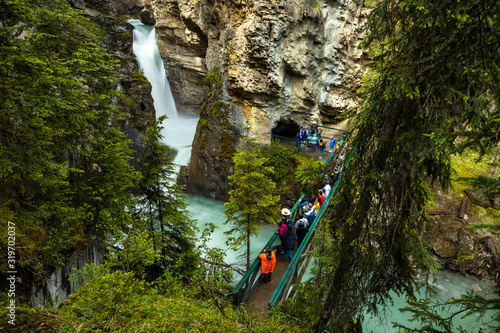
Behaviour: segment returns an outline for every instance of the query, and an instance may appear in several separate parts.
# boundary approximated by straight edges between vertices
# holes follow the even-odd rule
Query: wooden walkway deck
[[[259,284],[247,302],[247,308],[250,313],[257,312],[263,313],[267,318],[268,308],[268,304],[271,297],[279,283],[290,263],[290,261],[286,259],[281,261],[281,255],[278,255],[276,265],[273,273],[271,282],[267,283],[260,281]]]
[[[250,297],[247,302],[247,307],[248,311],[252,313],[257,312],[264,313],[265,317],[267,317],[268,311],[268,305],[271,298],[280,281],[283,277],[291,262],[291,261],[287,259],[281,260],[281,255],[279,251],[281,251],[281,246],[280,249],[276,254],[277,261],[276,262],[275,268],[272,274],[272,278],[271,282],[267,283],[260,281],[259,284]],[[295,241],[294,252],[294,256],[297,255],[297,251],[298,245]]]

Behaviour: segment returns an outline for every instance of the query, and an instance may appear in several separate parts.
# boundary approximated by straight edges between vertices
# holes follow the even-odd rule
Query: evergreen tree
[[[75,249],[78,244],[111,240],[119,235],[131,220],[126,208],[132,201],[131,189],[138,176],[130,167],[128,161],[131,152],[116,123],[124,116],[111,102],[119,93],[114,89],[116,61],[100,46],[103,40],[98,31],[89,21],[62,0],[44,1],[0,1],[0,122],[2,126],[0,133],[0,220],[15,223],[17,235],[17,264],[26,268],[36,277],[40,277],[54,267],[62,264],[65,257]],[[2,248],[6,248],[6,232],[2,232]]]
[[[182,258],[182,263],[178,263],[182,269],[193,269],[196,264],[195,241],[195,232],[197,228],[194,220],[190,218],[189,212],[187,211],[186,196],[175,182],[176,166],[173,162],[172,151],[169,147],[160,143],[161,137],[162,123],[167,116],[161,116],[146,133],[146,148],[143,156],[139,162],[141,172],[143,176],[139,185],[138,205],[135,210],[135,217],[141,220],[144,224],[141,228],[149,229],[155,250],[160,251],[164,258],[170,261],[170,265]]]
[[[276,184],[270,180],[270,175],[273,171],[273,167],[265,167],[267,159],[261,156],[254,138],[250,138],[247,134],[242,140],[234,155],[233,160],[235,164],[234,169],[234,173],[229,178],[233,189],[229,192],[230,196],[229,201],[224,204],[226,208],[224,212],[227,218],[226,223],[233,227],[225,233],[232,236],[228,239],[231,244],[236,247],[246,243],[246,264],[247,270],[250,266],[250,237],[253,235],[258,235],[259,228],[264,224],[270,224],[277,223],[280,217],[279,212],[279,196],[273,195]]]
[[[473,145],[485,150],[498,144],[500,80],[500,8],[497,0],[436,0],[403,1],[381,0],[370,14],[365,29],[367,36],[361,47],[370,49],[373,59],[369,75],[365,79],[365,86],[361,94],[362,107],[354,117],[356,135],[348,138],[353,146],[358,148],[348,152],[349,167],[345,169],[341,183],[326,214],[324,239],[318,244],[316,277],[307,282],[308,295],[297,298],[305,302],[308,310],[304,315],[315,324],[316,330],[349,331],[360,323],[366,311],[377,314],[388,301],[391,291],[413,298],[416,268],[426,272],[435,266],[425,250],[425,245],[419,237],[425,215],[425,206],[429,198],[425,182],[436,182],[445,188],[449,185],[451,153]]]

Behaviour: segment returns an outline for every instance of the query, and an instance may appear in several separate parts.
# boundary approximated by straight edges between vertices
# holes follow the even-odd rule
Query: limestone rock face
[[[155,114],[150,84],[140,72],[132,50],[133,38],[132,32],[133,26],[120,17],[132,14],[148,17],[151,10],[151,0],[134,0],[130,1],[114,0],[68,0],[73,7],[84,11],[85,15],[91,19],[101,30],[105,38],[105,47],[120,61],[117,76],[116,90],[124,91],[123,97],[116,101],[119,108],[125,111],[128,116],[122,121],[121,128],[127,139],[131,140],[130,146],[133,151],[133,158],[130,162],[136,165],[137,159],[142,157],[145,148],[144,137],[148,125],[154,120]]]
[[[158,46],[162,57],[176,105],[178,110],[185,113],[198,114],[204,98],[208,92],[208,87],[202,82],[208,71],[206,61],[209,38],[209,31],[214,29],[207,21],[208,9],[205,1],[152,0]]]
[[[106,46],[110,52],[114,54],[120,61],[120,65],[118,68],[118,79],[115,89],[124,92],[123,97],[117,100],[117,104],[120,109],[126,112],[127,116],[121,124],[121,130],[131,142],[129,145],[133,151],[131,163],[137,166],[137,160],[143,156],[145,148],[145,141],[144,136],[147,128],[154,120],[155,113],[151,91],[151,85],[139,70],[133,54],[132,47],[133,39],[132,34],[133,26],[123,20],[116,19],[111,17],[100,17],[95,19],[106,32]]]
[[[441,221],[435,225],[427,236],[437,257],[437,261],[440,263],[442,268],[456,270],[468,275],[472,275],[484,279],[493,280],[497,286],[500,284],[500,259],[495,241],[491,234],[483,230],[465,229],[468,224],[465,220],[441,219]]]
[[[270,142],[272,130],[280,124],[294,131],[302,124],[333,122],[335,118],[348,108],[356,105],[356,101],[345,98],[359,87],[359,80],[365,69],[366,55],[357,47],[362,37],[356,31],[368,13],[361,0],[318,1],[304,0],[240,0],[224,1],[202,0],[151,0],[152,17],[155,22],[157,40],[177,107],[180,112],[201,114],[200,110],[212,88],[204,83],[205,77],[210,70],[217,68],[223,80],[222,91],[217,97],[224,106],[222,116],[226,120],[216,119],[213,113],[205,113],[202,126],[198,126],[198,133],[193,144],[192,157],[188,172],[188,189],[215,198],[225,199],[228,190],[226,172],[232,167],[222,167],[231,160],[224,157],[231,151],[224,148],[226,142],[239,143],[234,138],[241,130],[241,126],[248,121],[253,135],[262,143]],[[209,178],[200,179],[199,174],[211,174]]]

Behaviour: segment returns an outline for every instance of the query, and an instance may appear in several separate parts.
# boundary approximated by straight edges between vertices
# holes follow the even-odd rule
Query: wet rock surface
[[[441,264],[441,268],[459,271],[464,274],[494,281],[496,287],[500,286],[500,259],[498,255],[498,248],[499,244],[496,236],[490,232],[480,229],[472,228],[473,224],[481,224],[482,222],[479,217],[474,215],[474,202],[468,204],[464,219],[459,219],[458,214],[460,210],[460,202],[454,202],[453,198],[443,194],[438,201],[439,208],[451,209],[452,215],[444,215],[432,216],[429,224],[427,224],[424,238],[432,247],[431,253],[435,256],[436,260]]]

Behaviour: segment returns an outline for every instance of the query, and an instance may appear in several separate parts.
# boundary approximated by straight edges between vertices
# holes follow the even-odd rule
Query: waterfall
[[[196,129],[198,118],[183,115],[182,110],[178,113],[171,93],[170,88],[156,42],[154,27],[145,25],[138,20],[128,20],[134,27],[134,43],[133,47],[140,69],[152,85],[152,94],[157,117],[166,114],[169,118],[163,125],[163,143],[177,150],[178,153],[174,163],[185,165],[190,161],[191,147]],[[188,208],[192,218],[196,219],[200,230],[204,229],[207,222],[211,222],[218,226],[212,235],[209,246],[227,249],[225,261],[230,264],[234,264],[241,268],[245,267],[244,262],[241,258],[244,250],[236,251],[227,248],[225,241],[227,236],[223,233],[231,228],[223,223],[226,219],[223,213],[225,208],[222,202],[193,195],[188,195]],[[260,236],[252,237],[251,244],[252,257],[256,256],[262,249],[270,237],[276,231],[276,226],[265,225],[260,229]],[[235,282],[240,278],[235,274]]]
[[[147,77],[152,86],[152,96],[154,100],[155,111],[161,115],[166,115],[171,119],[175,119],[179,116],[170,90],[170,86],[165,74],[163,62],[160,56],[159,49],[156,43],[155,32],[154,27],[144,25],[138,20],[130,20],[130,22],[135,28],[133,31],[133,51],[136,56],[140,71]]]
[[[134,26],[133,35],[133,51],[136,56],[140,71],[146,76],[152,87],[152,95],[157,118],[165,114],[168,118],[163,124],[164,128],[162,132],[163,138],[162,143],[166,144],[176,150],[177,154],[174,163],[181,165],[187,165],[190,159],[192,142],[195,134],[198,117],[183,115],[182,110],[178,113],[166,74],[163,63],[156,40],[154,27],[142,24],[140,20],[135,19],[128,22]]]

